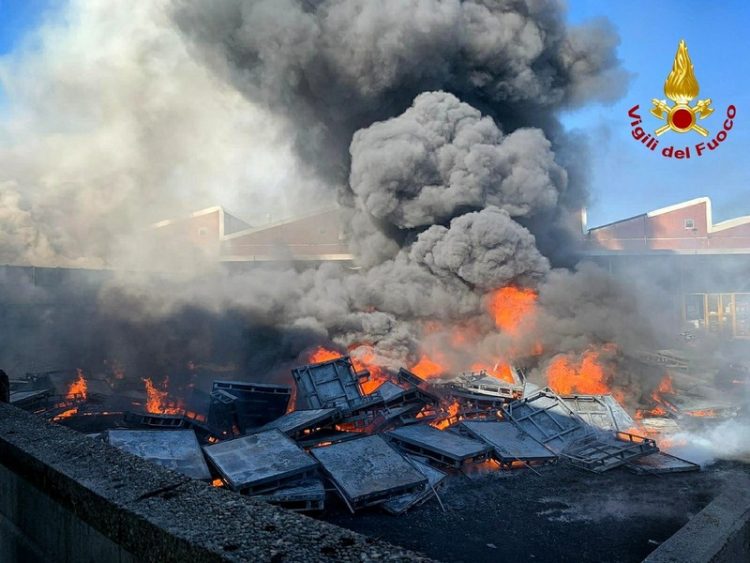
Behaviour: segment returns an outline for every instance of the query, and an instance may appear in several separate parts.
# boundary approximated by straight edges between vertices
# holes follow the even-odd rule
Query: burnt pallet
[[[451,432],[445,432],[424,424],[416,424],[395,429],[386,434],[387,438],[404,451],[426,457],[443,465],[459,469],[463,464],[484,461],[490,456],[492,448],[486,444],[468,437]]]

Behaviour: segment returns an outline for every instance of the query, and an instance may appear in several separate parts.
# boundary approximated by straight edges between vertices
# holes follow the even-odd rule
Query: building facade
[[[750,215],[714,224],[710,198],[702,197],[590,229],[584,229],[584,255],[622,276],[638,276],[640,280],[653,279],[654,284],[665,287],[665,293],[673,296],[672,303],[666,303],[675,322],[701,330],[717,333],[730,338],[750,338]]]

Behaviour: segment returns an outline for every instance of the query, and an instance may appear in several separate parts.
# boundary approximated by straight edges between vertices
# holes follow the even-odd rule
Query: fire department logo
[[[639,111],[640,105],[633,106],[628,112],[633,139],[640,143],[647,149],[655,152],[660,142],[660,136],[669,131],[677,133],[687,133],[693,131],[704,137],[709,137],[709,130],[697,123],[714,113],[711,98],[699,99],[691,106],[692,101],[698,97],[699,87],[685,41],[680,40],[671,71],[664,82],[664,94],[672,103],[668,103],[666,99],[652,99],[651,115],[665,123],[652,132],[648,132]],[[698,158],[715,150],[727,139],[734,125],[737,110],[735,105],[731,104],[727,107],[722,128],[709,140],[691,145],[678,146],[672,145],[660,148],[659,152],[664,158],[685,159]]]
[[[661,120],[666,120],[666,124],[658,128],[655,133],[658,137],[669,130],[679,133],[694,131],[705,137],[708,136],[708,130],[696,123],[698,118],[703,119],[711,115],[714,111],[711,107],[711,98],[700,100],[693,106],[689,105],[691,101],[698,96],[699,87],[685,41],[681,40],[670,72],[664,84],[664,93],[666,97],[673,101],[674,105],[670,106],[665,100],[653,99],[650,113]]]

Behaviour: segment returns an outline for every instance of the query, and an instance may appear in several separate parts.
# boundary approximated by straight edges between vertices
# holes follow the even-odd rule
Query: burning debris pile
[[[402,367],[397,373],[360,371],[349,356],[337,356],[291,369],[295,387],[215,379],[210,395],[196,390],[178,411],[166,401],[166,393],[147,383],[142,411],[127,411],[102,435],[110,444],[193,477],[302,512],[321,512],[333,492],[352,512],[375,505],[394,515],[434,498],[441,504],[439,486],[458,473],[471,477],[491,471],[526,470],[537,473],[542,466],[564,462],[597,474],[622,466],[635,473],[647,475],[698,470],[698,465],[660,451],[654,430],[643,426],[610,394],[560,394],[529,382],[523,370],[509,366],[510,382],[483,371],[447,379],[425,379]],[[17,402],[61,422],[96,412],[90,403],[91,384],[79,370],[64,400],[74,401],[76,412],[69,414],[71,404],[47,394],[47,403],[25,403],[31,396],[18,390]],[[316,360],[330,354],[318,351],[310,356]],[[157,413],[153,400],[162,400]]]
[[[13,403],[88,433],[107,428],[110,443],[220,485],[302,511],[322,510],[332,489],[352,511],[374,504],[396,514],[432,498],[450,473],[527,468],[565,461],[597,474],[623,465],[639,473],[695,469],[695,465],[662,455],[655,429],[719,411],[717,405],[682,405],[661,361],[639,361],[637,353],[655,343],[653,322],[642,315],[628,285],[591,263],[577,264],[578,217],[588,198],[580,140],[560,125],[559,112],[596,100],[615,100],[628,81],[614,52],[618,39],[605,24],[567,25],[558,2],[421,0],[419,11],[410,2],[261,0],[217,5],[192,0],[152,3],[137,12],[75,2],[66,21],[83,23],[46,29],[38,51],[79,61],[88,71],[59,82],[59,65],[18,64],[18,74],[33,70],[33,95],[25,95],[23,79],[13,96],[30,100],[16,134],[6,129],[11,149],[0,151],[0,200],[8,203],[7,221],[0,221],[0,260],[13,264],[92,264],[117,270],[97,288],[81,332],[70,332],[70,305],[84,284],[55,285],[61,312],[49,312],[36,284],[13,284],[12,301],[42,312],[35,323],[21,318],[8,349],[31,350],[27,342],[58,342],[60,358],[83,356],[84,365],[125,354],[127,363],[144,366],[137,378],[89,378],[65,373],[66,387],[53,383],[61,374],[44,372],[14,383]],[[329,260],[303,266],[290,260],[243,269],[212,262],[203,251],[168,257],[159,241],[143,241],[144,227],[183,213],[185,202],[256,201],[243,191],[261,130],[283,141],[277,170],[299,169],[310,181],[285,178],[290,188],[280,197],[274,186],[267,210],[292,215],[303,207],[336,200],[348,226],[341,234],[353,255],[353,265]],[[141,377],[187,358],[241,365],[240,376],[212,378],[209,386],[185,387]],[[124,29],[130,40],[115,39],[116,52],[133,64],[100,64],[110,34],[101,30]],[[101,145],[131,147],[116,159],[101,158]],[[270,209],[277,200],[301,201],[300,209]],[[41,156],[66,151],[65,166]],[[131,92],[144,92],[148,120]],[[155,269],[185,273],[177,277],[144,274]],[[70,138],[70,122],[91,124]],[[230,186],[231,194],[216,193],[216,186]]]

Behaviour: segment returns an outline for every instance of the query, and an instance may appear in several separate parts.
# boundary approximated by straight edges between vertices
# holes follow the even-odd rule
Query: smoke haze
[[[361,0],[353,1],[234,0],[220,3],[156,0],[136,4],[73,0],[43,26],[22,51],[0,61],[0,78],[11,104],[0,125],[0,261],[6,264],[116,268],[115,272],[90,288],[94,303],[87,313],[85,329],[64,339],[69,353],[149,359],[151,371],[189,360],[225,355],[242,364],[255,379],[268,378],[312,346],[323,344],[343,349],[366,345],[387,370],[418,361],[428,340],[438,341],[459,325],[476,337],[452,358],[456,370],[473,355],[489,358],[517,357],[519,342],[498,330],[485,311],[490,291],[509,285],[531,288],[539,293],[538,326],[520,356],[540,342],[545,351],[532,362],[541,366],[556,353],[580,353],[593,345],[615,343],[624,354],[649,344],[652,332],[622,283],[591,264],[570,271],[578,238],[576,218],[587,197],[585,152],[578,137],[558,124],[559,111],[589,103],[612,101],[622,94],[629,81],[615,54],[618,38],[606,21],[568,27],[562,6],[556,1]],[[221,203],[247,219],[288,216],[335,200],[342,208],[356,268],[330,263],[308,268],[282,263],[241,272],[199,262],[166,277],[155,277],[147,271],[174,269],[171,258],[149,244],[149,224]],[[13,334],[58,343],[67,322],[59,311],[49,322]],[[51,303],[69,303],[65,292],[51,284],[35,315],[50,316]]]

